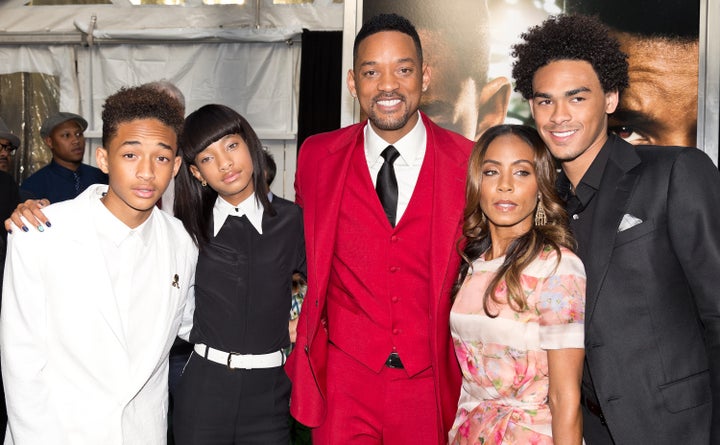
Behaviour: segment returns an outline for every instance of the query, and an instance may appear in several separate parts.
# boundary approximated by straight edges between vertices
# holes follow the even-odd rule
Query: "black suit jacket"
[[[598,193],[591,236],[584,260],[587,273],[586,338],[587,361],[601,407],[616,444],[719,444],[720,439],[720,172],[703,152],[694,148],[642,146],[634,147],[612,134],[602,150],[611,150]],[[617,231],[626,213],[643,221],[635,226]]]

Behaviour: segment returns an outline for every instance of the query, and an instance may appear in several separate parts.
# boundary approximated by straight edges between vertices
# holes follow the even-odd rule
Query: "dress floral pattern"
[[[450,317],[450,322],[456,355],[463,373],[463,383],[455,422],[449,434],[450,444],[467,444],[498,445],[526,444],[541,445],[552,444],[551,415],[548,403],[548,372],[547,349],[584,348],[585,274],[582,263],[576,255],[565,249],[561,249],[561,260],[553,249],[547,248],[523,272],[521,281],[528,303],[528,309],[520,313],[515,312],[506,304],[490,304],[491,311],[499,315],[495,318],[488,317],[483,310],[483,296],[486,288],[503,262],[504,257],[486,261],[479,259],[473,263],[472,273],[468,275],[455,300]],[[501,302],[506,300],[505,282],[501,282],[497,294]]]

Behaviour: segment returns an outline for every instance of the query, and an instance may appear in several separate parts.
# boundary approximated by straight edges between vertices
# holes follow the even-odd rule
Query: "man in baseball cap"
[[[43,139],[52,152],[53,156],[50,163],[26,179],[21,185],[21,189],[30,193],[36,199],[46,198],[52,202],[57,202],[75,198],[90,185],[98,183],[107,184],[107,175],[97,168],[82,163],[85,150],[85,143],[84,132],[88,125],[87,121],[82,117],[76,114],[67,112],[60,112],[46,119],[41,126],[40,132]]]
[[[10,131],[4,121],[0,117],[0,171],[10,172],[12,165],[12,156],[15,151],[20,145],[20,139]]]

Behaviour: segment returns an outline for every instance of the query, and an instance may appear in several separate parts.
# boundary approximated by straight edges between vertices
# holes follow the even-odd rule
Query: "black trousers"
[[[210,361],[193,353],[183,373],[176,391],[174,410],[174,439],[176,445],[238,445],[242,444],[285,445],[289,444],[289,399],[291,385],[283,367],[250,370],[234,369]]]

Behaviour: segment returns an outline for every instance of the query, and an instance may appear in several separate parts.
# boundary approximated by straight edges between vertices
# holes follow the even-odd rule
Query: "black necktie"
[[[393,166],[393,164],[399,156],[399,152],[390,144],[381,154],[385,161],[379,170],[376,183],[376,191],[390,224],[394,227],[396,222],[396,216],[398,197],[398,189],[397,180]]]
[[[74,171],[72,174],[73,174],[74,184],[76,195],[80,193],[80,177],[78,173]]]

